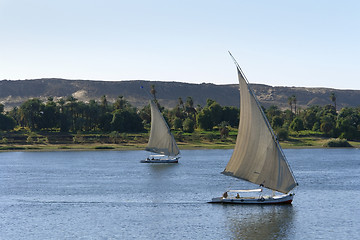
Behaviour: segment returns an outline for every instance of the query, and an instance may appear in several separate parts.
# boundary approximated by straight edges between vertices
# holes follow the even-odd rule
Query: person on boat
[[[224,191],[223,198],[227,198],[228,196],[227,192],[225,192]]]
[[[239,199],[240,198],[239,193],[237,193],[236,198]]]

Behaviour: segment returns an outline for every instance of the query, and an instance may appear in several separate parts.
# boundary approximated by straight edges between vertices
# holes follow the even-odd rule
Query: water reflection
[[[226,214],[228,214],[227,221],[227,226],[230,233],[230,239],[291,239],[291,235],[293,223],[294,213],[292,206],[285,205],[283,206],[230,206],[226,207]]]
[[[168,172],[166,172],[170,169],[173,169],[177,167],[179,165],[177,164],[171,163],[173,164],[165,163],[146,163],[150,166],[149,167],[150,172],[156,175],[168,174]]]
[[[173,199],[171,193],[177,188],[179,184],[176,169],[178,168],[178,164],[154,163],[156,164],[148,164],[145,166],[147,175],[146,180],[146,190],[144,189],[147,193],[147,198],[150,202],[154,203],[158,203],[171,202]]]

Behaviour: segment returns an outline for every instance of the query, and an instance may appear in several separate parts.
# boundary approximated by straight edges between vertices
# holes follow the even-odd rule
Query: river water
[[[244,181],[220,174],[230,157],[233,150],[184,150],[178,164],[148,164],[138,162],[148,155],[143,151],[100,151],[78,152],[0,152],[0,239],[359,239],[360,233],[360,149],[286,149],[285,153],[300,186],[296,189],[293,204],[288,206],[255,206],[207,204],[212,197],[220,196],[227,189],[255,187]]]

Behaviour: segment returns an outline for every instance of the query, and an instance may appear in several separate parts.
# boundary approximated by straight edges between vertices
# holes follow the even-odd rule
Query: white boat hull
[[[148,158],[144,160],[139,161],[142,163],[178,163],[178,159],[180,158],[166,159],[155,159],[157,158],[151,159]]]
[[[226,197],[228,198],[220,197],[214,198],[208,203],[212,203],[233,204],[291,204],[294,195],[292,192],[291,194],[281,195],[270,196],[254,197],[242,197],[238,198],[234,197]]]

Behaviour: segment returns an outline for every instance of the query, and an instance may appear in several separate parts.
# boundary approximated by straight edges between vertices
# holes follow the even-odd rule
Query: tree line
[[[0,104],[0,129],[5,131],[12,130],[16,127],[24,127],[35,131],[44,130],[57,130],[63,132],[90,132],[94,131],[109,132],[113,131],[124,132],[142,132],[150,126],[151,118],[151,112],[149,104],[139,109],[132,106],[123,96],[119,96],[114,103],[109,103],[104,95],[99,101],[91,100],[87,103],[78,100],[71,96],[67,98],[61,98],[55,102],[53,98],[49,97],[46,102],[37,98],[33,98],[26,101],[18,107],[14,107],[11,111],[4,113],[4,105]],[[239,109],[234,107],[223,107],[213,100],[208,100],[206,106],[202,107],[198,106],[194,107],[192,98],[188,97],[184,103],[180,97],[175,108],[171,109],[166,109],[159,104],[154,94],[154,99],[164,116],[170,127],[176,130],[181,130],[185,132],[193,132],[195,128],[199,127],[207,130],[212,130],[214,126],[218,126],[222,122],[226,122],[226,125],[236,127],[238,123],[238,115]]]
[[[150,127],[151,113],[149,105],[139,108],[133,107],[123,96],[119,96],[113,104],[108,102],[105,95],[99,101],[90,100],[87,104],[71,96],[54,101],[51,96],[45,102],[37,98],[30,99],[8,112],[4,113],[4,105],[0,104],[0,130],[7,131],[12,130],[17,127],[25,127],[35,131],[44,130],[67,132],[145,132]],[[326,136],[330,137],[343,138],[349,140],[360,140],[360,107],[355,108],[347,107],[336,112],[336,97],[333,93],[330,97],[334,104],[323,106],[312,106],[306,109],[300,109],[296,107],[296,98],[293,94],[288,100],[290,109],[282,110],[275,106],[263,109],[270,123],[281,141],[286,139],[290,132],[298,132],[304,130],[308,130],[321,133]],[[160,105],[156,98],[156,90],[152,85],[151,93],[161,112],[171,128],[175,130],[191,133],[198,129],[210,131],[216,128],[220,131],[221,135],[226,137],[229,132],[229,128],[237,128],[239,121],[239,107],[222,106],[212,99],[208,99],[205,106],[195,106],[192,97],[187,97],[184,102],[182,98],[178,98],[178,104],[172,109],[166,109]]]
[[[286,138],[289,130],[297,132],[304,130],[306,130],[323,133],[326,137],[340,138],[350,140],[360,140],[360,106],[355,108],[351,107],[345,107],[338,111],[336,107],[336,97],[335,93],[330,93],[330,99],[333,103],[333,105],[329,104],[324,106],[312,106],[303,110],[296,107],[297,100],[295,95],[290,96],[288,99],[288,103],[290,106],[290,111],[289,109],[282,111],[275,106],[272,106],[265,110],[267,116],[273,128],[274,128],[280,139]]]

